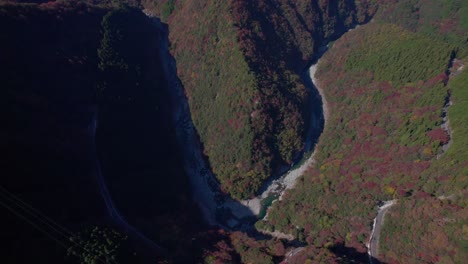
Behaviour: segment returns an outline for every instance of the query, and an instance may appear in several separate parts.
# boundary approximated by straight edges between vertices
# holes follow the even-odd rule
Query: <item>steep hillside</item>
[[[459,47],[463,53],[458,55],[462,57],[466,56],[466,48],[467,42],[466,37],[466,33],[468,29],[468,19],[466,15],[468,11],[468,2],[461,0],[415,0],[411,1],[383,1],[377,19],[387,22],[396,24],[414,32],[418,32],[425,35],[439,39],[442,38],[443,40]]]
[[[0,193],[3,233],[7,245],[1,251],[7,263],[29,263],[33,261],[48,263],[76,262],[75,256],[66,257],[67,247],[74,245],[69,239],[73,234],[97,225],[109,226],[124,234],[128,232],[109,205],[109,199],[124,219],[181,261],[193,258],[191,248],[191,232],[202,228],[196,210],[191,201],[187,178],[183,171],[171,119],[172,104],[167,99],[168,86],[159,49],[166,33],[156,26],[138,9],[108,5],[94,5],[70,1],[44,4],[0,4],[0,26],[4,33],[0,42],[0,80],[2,84],[1,115],[3,124],[0,130],[3,157],[1,164],[2,183]],[[59,232],[44,224],[44,217],[32,217],[10,193],[14,195],[65,228],[67,232]],[[129,234],[132,249],[156,258],[160,252],[143,249],[138,238]],[[100,182],[104,182],[111,195],[107,198]],[[137,261],[127,259],[124,263]]]
[[[434,262],[449,263],[463,263],[467,257],[466,244],[467,239],[466,222],[468,215],[467,205],[468,171],[467,139],[468,125],[467,114],[466,114],[468,94],[467,92],[468,74],[466,70],[457,75],[457,65],[455,65],[451,79],[448,84],[451,93],[450,100],[451,105],[448,109],[451,142],[450,146],[443,155],[438,156],[438,159],[432,162],[429,168],[422,173],[421,178],[424,183],[423,189],[428,193],[433,195],[422,194],[411,196],[401,201],[390,213],[383,231],[385,235],[381,244],[385,260],[392,261],[400,261],[406,263]],[[399,237],[398,243],[391,237]],[[465,58],[464,64],[468,63]]]
[[[300,1],[294,4],[287,1],[168,1],[161,3],[147,1],[146,7],[167,18],[170,33],[171,49],[178,63],[179,76],[183,82],[190,105],[193,119],[213,171],[219,180],[222,188],[236,198],[245,198],[255,193],[263,181],[281,166],[292,162],[303,148],[307,119],[308,92],[301,77],[305,66],[327,39],[332,39],[356,23],[366,21],[375,9],[365,1],[360,1],[358,5],[350,1],[328,2]]]
[[[17,4],[0,2],[0,48],[1,116],[0,143],[4,158],[0,162],[0,207],[5,245],[0,251],[7,263],[54,263],[97,262],[96,254],[105,262],[136,263],[144,259],[166,263],[364,263],[374,263],[463,263],[467,256],[467,188],[468,184],[467,121],[468,5],[463,0],[341,1],[284,0],[230,1],[205,0],[53,1],[7,1],[44,4]],[[175,67],[166,47],[168,29],[171,48],[203,150],[226,195],[239,199],[253,196],[266,178],[298,159],[304,148],[311,112],[321,112],[321,101],[304,72],[330,42],[329,49],[320,60],[314,82],[326,99],[328,118],[316,148],[313,164],[289,191],[270,207],[267,219],[258,221],[254,228],[251,219],[237,219],[231,230],[205,227],[192,198],[184,168],[172,118],[180,108],[173,105],[170,85],[178,81],[171,72]],[[394,199],[395,203],[387,212],[378,239],[378,254],[370,258],[366,247],[379,204]],[[33,216],[22,200],[66,229],[58,231],[44,222],[46,218]],[[231,213],[214,201],[217,217],[232,220]],[[160,15],[169,28],[139,11],[140,2],[146,8],[145,12]],[[358,24],[365,24],[339,38],[345,31]],[[315,137],[321,133],[322,127],[316,127]],[[227,198],[217,193],[214,200]],[[194,169],[196,177],[205,173]]]
[[[433,21],[420,22],[420,28],[411,28],[404,22],[397,20],[403,26],[387,23],[389,19],[381,19],[348,33],[334,44],[320,62],[317,74],[319,85],[324,90],[330,109],[330,117],[317,147],[316,163],[283,201],[274,204],[267,221],[258,225],[264,228],[292,234],[312,245],[329,247],[335,244],[343,244],[362,253],[366,253],[365,243],[369,240],[371,221],[375,217],[377,201],[397,199],[397,203],[390,211],[382,232],[379,260],[391,263],[413,263],[445,261],[449,263],[461,263],[466,256],[466,242],[463,233],[466,216],[466,196],[468,159],[458,144],[465,145],[464,133],[467,125],[461,113],[464,109],[462,85],[465,73],[455,76],[464,62],[453,58],[466,58],[467,42],[460,41],[467,31],[455,26],[448,32],[428,34],[424,29],[428,24],[435,25]],[[446,16],[454,19],[447,21],[455,25],[464,16],[461,9],[454,8]],[[408,10],[390,5],[382,8],[383,12],[388,12],[388,8],[396,8],[395,14],[402,14]]]

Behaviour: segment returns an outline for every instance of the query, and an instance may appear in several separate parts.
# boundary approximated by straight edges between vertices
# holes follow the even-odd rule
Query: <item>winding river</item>
[[[315,76],[320,59],[327,51],[327,47],[323,47],[319,52],[315,62],[308,68],[303,77],[310,96],[308,105],[310,113],[309,127],[305,137],[303,157],[290,167],[283,167],[265,182],[258,196],[248,200],[237,201],[222,193],[215,177],[212,173],[202,151],[201,144],[191,118],[190,108],[181,83],[177,75],[176,61],[169,52],[168,30],[166,26],[157,19],[147,14],[153,21],[155,25],[165,33],[160,38],[159,56],[163,61],[164,69],[170,89],[170,99],[174,107],[172,117],[183,158],[183,166],[190,180],[193,198],[200,208],[207,223],[214,226],[219,226],[223,228],[240,230],[251,229],[255,221],[260,218],[267,219],[268,208],[277,200],[281,200],[286,190],[293,188],[297,180],[315,161],[314,157],[317,152],[315,145],[324,127],[329,115],[328,105],[322,89],[317,83]],[[95,149],[92,151],[96,161],[96,172],[100,190],[109,214],[117,223],[131,234],[157,252],[165,252],[165,250],[147,238],[124,220],[114,205],[100,171],[100,167]],[[370,263],[378,254],[378,244],[381,226],[383,222],[385,214],[396,201],[387,201],[383,206],[379,207],[377,217],[375,218],[371,236],[367,244]],[[93,116],[88,129],[94,146],[97,123],[97,109],[93,109]],[[289,253],[287,257],[291,257],[305,248],[297,248]]]
[[[161,55],[167,66],[166,72],[171,90],[171,99],[175,108],[173,112],[173,119],[179,143],[183,152],[184,168],[190,179],[194,199],[201,209],[205,219],[211,225],[237,229],[242,228],[244,224],[251,225],[257,219],[261,212],[265,213],[274,200],[280,199],[286,190],[292,188],[297,180],[314,161],[315,150],[310,156],[305,154],[303,159],[297,163],[301,165],[295,168],[284,167],[274,176],[264,184],[259,195],[253,199],[238,201],[231,198],[220,192],[218,184],[207,163],[201,150],[201,144],[199,140],[191,118],[190,109],[182,86],[177,74],[176,62],[168,51],[168,40],[165,39],[160,47]],[[313,146],[322,130],[324,121],[323,114],[321,108],[318,112],[314,111],[311,115],[310,125],[305,144],[305,153],[310,152]],[[314,77],[318,61],[307,70],[311,85],[309,85],[312,100],[320,103],[321,88],[316,90]],[[167,31],[167,28],[156,19],[153,19],[157,25]]]
[[[191,118],[190,110],[183,86],[177,75],[176,61],[169,52],[168,27],[158,19],[145,12],[152,19],[154,24],[165,33],[159,48],[160,56],[163,61],[164,69],[170,89],[170,99],[174,107],[172,119],[175,127],[178,141],[182,151],[183,165],[190,180],[192,193],[194,200],[200,208],[207,224],[219,226],[223,228],[241,230],[251,229],[255,221],[261,218],[266,218],[268,209],[276,200],[281,200],[286,190],[293,188],[298,178],[315,162],[314,157],[316,153],[315,144],[322,132],[329,113],[328,105],[322,89],[318,86],[315,75],[320,59],[329,47],[325,46],[318,51],[315,59],[312,64],[303,75],[303,79],[309,91],[309,102],[307,111],[310,111],[309,127],[305,137],[304,150],[301,159],[289,167],[283,167],[268,179],[259,191],[259,195],[251,199],[239,201],[235,200],[221,192],[217,181],[203,155],[201,144]]]

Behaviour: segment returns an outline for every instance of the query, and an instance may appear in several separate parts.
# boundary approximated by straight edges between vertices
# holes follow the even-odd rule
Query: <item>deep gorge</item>
[[[369,252],[376,261],[415,263],[419,261],[457,263],[464,257],[458,238],[462,237],[467,163],[465,127],[466,47],[462,0],[447,0],[443,6],[436,0],[397,1],[353,1],[265,0],[253,1],[129,0],[125,5],[114,1],[40,1],[33,5],[0,0],[0,24],[5,33],[0,44],[1,117],[0,146],[5,155],[1,162],[0,207],[6,245],[2,250],[7,262],[77,263],[101,259],[123,263],[300,263],[367,262]],[[390,207],[379,207],[389,200],[399,200]],[[416,243],[421,252],[410,252]]]

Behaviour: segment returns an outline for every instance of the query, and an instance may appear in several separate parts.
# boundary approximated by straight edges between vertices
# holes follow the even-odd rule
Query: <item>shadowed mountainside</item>
[[[141,11],[130,7],[119,8],[109,5],[98,6],[75,2],[56,2],[43,4],[0,4],[0,25],[5,34],[0,44],[2,62],[0,80],[2,84],[1,115],[3,120],[1,145],[5,158],[1,160],[2,187],[14,194],[72,232],[78,232],[94,225],[104,225],[120,229],[119,225],[108,215],[103,201],[102,190],[98,185],[92,124],[97,115],[97,147],[100,166],[113,203],[125,220],[179,259],[193,260],[190,232],[198,232],[203,226],[199,219],[197,209],[191,202],[188,180],[182,168],[170,115],[172,107],[166,98],[168,86],[159,54],[159,43],[166,33],[157,29]],[[75,257],[65,259],[69,236],[59,237],[65,248],[2,206],[2,226],[8,227],[4,234],[12,243],[1,250],[9,262],[27,262],[44,260],[50,263],[73,262]],[[159,252],[144,252],[154,258]],[[11,203],[4,195],[1,202]],[[33,224],[42,219],[38,218],[29,221]],[[175,255],[174,251],[187,252]],[[137,248],[140,241],[133,241]]]

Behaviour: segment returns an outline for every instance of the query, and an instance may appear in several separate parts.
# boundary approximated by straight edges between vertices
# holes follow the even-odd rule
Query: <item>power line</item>
[[[4,202],[0,201],[0,205],[1,205],[7,209],[11,212],[16,216],[20,218],[28,223],[51,238],[52,239],[57,243],[66,249],[68,249],[68,247],[58,239],[56,238],[48,232],[37,225],[28,219],[23,215],[19,213],[12,208],[6,204]]]
[[[13,198],[7,197],[5,198],[9,200],[31,215],[39,219],[40,221],[49,226],[58,233],[68,239],[73,233],[53,220],[42,213],[38,210],[34,208],[30,205],[25,202],[18,197],[7,190],[1,186],[0,187],[0,194],[5,194],[5,193]]]
[[[86,252],[91,252],[80,244],[70,239],[72,237],[73,233],[61,225],[45,215],[4,188],[5,187],[0,186],[0,194],[3,194],[4,202],[2,201],[0,199],[0,205],[1,205],[10,211],[16,216],[20,218],[28,223],[38,230],[47,235],[47,236],[66,249],[70,248],[63,243],[63,239],[69,243],[70,243]],[[61,235],[62,238],[58,238],[53,234],[42,228],[37,224],[37,219],[44,225]],[[31,218],[32,217],[34,219],[30,219],[24,214],[22,214],[6,203],[4,201],[7,199],[21,209]],[[100,257],[96,257],[96,261],[97,260],[103,263],[107,263]],[[13,197],[13,198],[5,196],[5,193]],[[110,262],[117,263],[113,260],[110,260]]]

